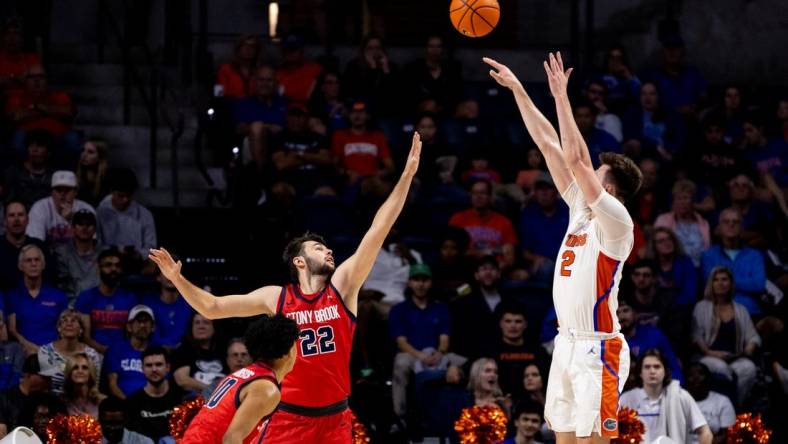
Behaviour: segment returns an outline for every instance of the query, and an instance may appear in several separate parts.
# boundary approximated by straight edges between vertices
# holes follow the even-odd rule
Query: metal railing
[[[105,47],[108,43],[108,37],[114,38],[121,52],[123,68],[123,124],[130,125],[132,118],[133,93],[137,93],[141,99],[147,114],[149,131],[149,184],[152,189],[158,188],[158,136],[160,123],[165,123],[171,131],[170,145],[171,157],[173,204],[177,210],[179,203],[178,164],[177,145],[184,132],[184,115],[175,91],[167,85],[162,64],[163,50],[160,44],[154,49],[146,42],[130,42],[127,26],[122,26],[119,20],[113,12],[109,0],[99,0],[97,12],[97,42],[96,51],[97,61],[102,64],[105,60]],[[191,60],[189,56],[178,60],[182,80],[187,84],[191,77]],[[122,17],[126,19],[130,10],[128,0],[121,0],[112,4],[120,4]],[[174,117],[167,113],[167,103],[172,104],[176,112]],[[190,31],[187,38],[191,39]],[[179,35],[175,39],[184,37]]]

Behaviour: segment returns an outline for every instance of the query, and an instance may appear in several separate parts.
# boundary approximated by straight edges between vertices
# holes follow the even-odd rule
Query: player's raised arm
[[[523,85],[507,66],[485,56],[482,60],[495,69],[490,69],[490,75],[498,84],[512,90],[522,118],[529,133],[544,157],[549,171],[558,190],[562,194],[574,178],[564,159],[559,137],[551,123],[539,110],[528,95]]]
[[[151,249],[149,256],[152,261],[157,264],[163,275],[173,283],[184,298],[197,312],[209,319],[215,319],[231,317],[244,317],[275,312],[278,298],[282,287],[274,286],[266,286],[246,294],[217,297],[193,284],[181,274],[182,261],[175,262],[169,252],[163,248],[159,249]]]
[[[332,281],[343,296],[345,304],[351,312],[356,313],[358,291],[370,272],[381,247],[391,228],[402,210],[408,194],[412,180],[418,168],[422,144],[420,136],[416,131],[413,136],[411,148],[404,169],[398,182],[389,196],[377,212],[370,227],[362,239],[355,253],[337,268]]]
[[[546,71],[551,92],[555,100],[564,158],[586,200],[587,203],[595,202],[603,190],[602,185],[593,168],[587,146],[575,122],[567,92],[568,79],[572,72],[572,68],[565,71],[561,57],[560,52],[555,55],[551,53],[548,61],[544,62],[544,67]]]

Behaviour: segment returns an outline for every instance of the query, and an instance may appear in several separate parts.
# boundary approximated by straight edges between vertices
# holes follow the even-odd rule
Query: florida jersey
[[[314,294],[303,294],[297,284],[288,285],[283,288],[279,298],[277,310],[296,322],[299,326],[298,355],[294,368],[284,379],[281,400],[283,404],[312,408],[321,408],[345,401],[350,396],[350,383],[349,366],[356,318],[345,306],[341,296],[334,286],[329,281],[325,288]]]
[[[265,379],[271,381],[279,387],[275,373],[272,369],[261,363],[253,363],[224,378],[217,386],[210,397],[189,425],[180,444],[198,444],[203,443],[214,444],[220,444],[234,416],[240,405],[240,397],[241,391],[247,384],[260,379]],[[243,444],[251,443],[263,430],[267,425],[271,415],[268,415],[260,420],[258,424],[244,440]]]
[[[570,210],[569,224],[557,257],[553,285],[553,296],[559,327],[575,329],[579,331],[612,333],[620,330],[616,314],[618,304],[617,299],[623,264],[631,251],[634,242],[633,223],[629,213],[621,202],[603,190],[596,202],[587,203],[577,183],[573,181],[562,194]]]

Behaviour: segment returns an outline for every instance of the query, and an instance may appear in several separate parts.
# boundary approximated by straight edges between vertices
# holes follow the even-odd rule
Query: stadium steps
[[[111,47],[106,48],[105,59],[112,63],[95,63],[95,48],[82,45],[59,45],[54,47],[48,70],[53,88],[66,91],[71,95],[78,111],[74,126],[87,136],[105,138],[110,144],[110,165],[129,167],[136,172],[140,185],[138,199],[146,205],[154,207],[169,207],[174,205],[172,177],[172,153],[170,148],[172,135],[167,116],[174,120],[180,112],[184,117],[184,131],[177,144],[179,205],[186,207],[206,207],[211,189],[198,169],[194,158],[193,147],[196,130],[195,110],[189,100],[173,99],[174,95],[167,95],[167,101],[159,101],[156,167],[156,188],[151,187],[150,173],[151,169],[149,149],[150,144],[149,115],[144,100],[135,86],[131,90],[130,123],[126,126],[123,121],[124,108],[123,65],[117,62],[119,53]],[[175,71],[165,67],[161,71],[163,82],[174,85]],[[149,79],[151,68],[140,65],[137,69],[142,79]],[[178,90],[174,96],[183,96]]]

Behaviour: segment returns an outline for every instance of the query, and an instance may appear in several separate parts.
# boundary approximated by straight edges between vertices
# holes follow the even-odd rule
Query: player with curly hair
[[[267,427],[271,416],[280,403],[280,383],[293,368],[297,357],[296,340],[300,334],[297,323],[281,314],[272,316],[264,315],[250,325],[244,337],[244,341],[253,360],[252,364],[237,371],[222,380],[191,423],[184,436],[181,444],[212,443],[251,443]]]

